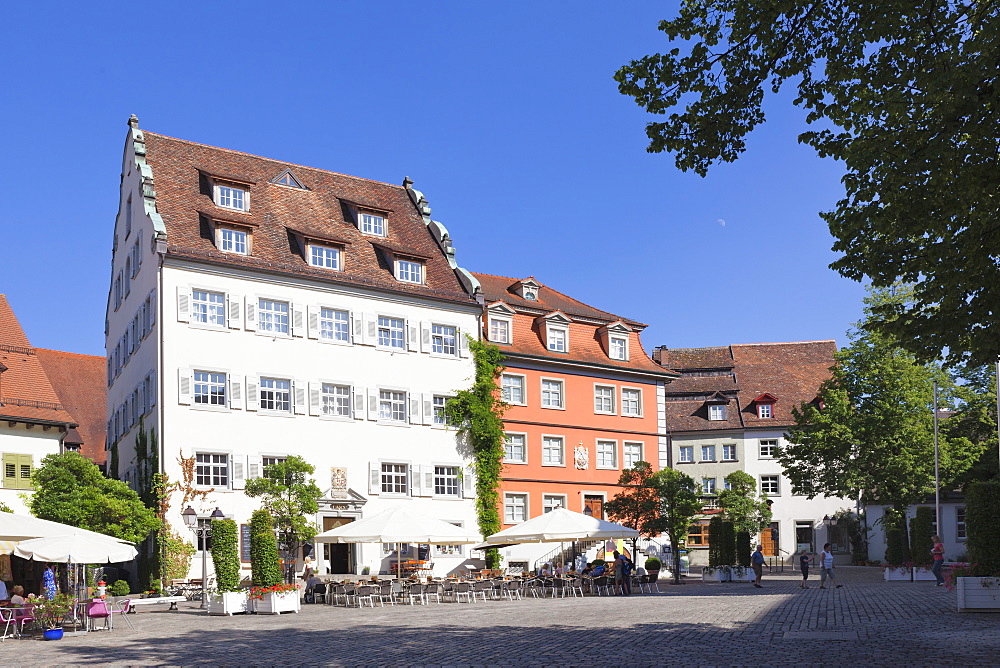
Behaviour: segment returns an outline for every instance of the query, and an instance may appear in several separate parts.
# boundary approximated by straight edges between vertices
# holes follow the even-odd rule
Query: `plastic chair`
[[[16,610],[14,614],[16,623],[18,627],[18,638],[23,633],[25,625],[35,621],[34,610],[35,603],[26,603],[24,607],[18,610]]]
[[[90,630],[94,630],[94,620],[103,619],[105,628],[109,631],[113,629],[112,612],[105,600],[95,600],[87,604],[86,609],[86,615],[88,619],[88,626]]]
[[[7,638],[11,625],[13,625],[13,637],[19,637],[18,622],[16,614],[19,610],[0,608],[0,623],[3,623],[5,626],[3,634],[0,638],[0,643]]]
[[[568,577],[565,583],[565,590],[568,590],[574,597],[578,596],[583,597],[584,593],[582,583],[582,577],[578,576]]]
[[[318,583],[312,587],[311,594],[312,602],[317,604],[322,597],[322,602],[326,603],[327,593],[327,586],[323,583]]]
[[[367,601],[373,609],[375,606],[375,598],[378,594],[378,588],[372,585],[360,584],[355,587],[355,597],[358,607],[363,607],[365,601]]]
[[[424,595],[424,585],[417,583],[413,583],[409,585],[406,594],[410,605],[414,605],[414,598],[420,603],[425,605],[426,599]]]
[[[128,598],[119,603],[119,613],[132,630],[135,630],[135,628],[132,624],[128,616],[128,615],[132,610],[132,600]]]
[[[470,583],[468,582],[458,582],[453,584],[452,591],[456,602],[461,602],[461,598],[464,596],[469,603],[473,602],[472,597],[473,596]]]
[[[592,589],[600,596],[603,589],[605,595],[610,595],[610,588],[608,576],[603,575],[592,579],[591,584]]]
[[[519,600],[522,598],[521,593],[522,583],[518,580],[512,580],[510,581],[504,581],[502,591],[502,595],[506,596],[509,600],[513,601],[515,597]]]
[[[443,585],[440,583],[429,583],[424,586],[424,600],[426,605],[431,597],[435,597],[439,605],[441,602],[441,595],[443,592]]]

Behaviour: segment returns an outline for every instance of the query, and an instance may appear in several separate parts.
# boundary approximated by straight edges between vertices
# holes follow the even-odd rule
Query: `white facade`
[[[0,453],[2,453],[2,487],[0,487],[0,501],[16,513],[29,514],[26,502],[22,497],[31,495],[33,490],[30,476],[46,455],[63,453],[62,442],[66,432],[64,428],[50,426],[46,427],[40,424],[4,420],[0,421]]]
[[[941,525],[939,532],[945,549],[945,560],[950,561],[967,561],[968,557],[966,543],[965,508],[964,501],[944,500],[940,503]],[[870,531],[868,555],[871,560],[885,563],[886,543],[886,535],[881,520],[885,512],[886,506],[873,504],[866,507],[866,521]],[[917,508],[923,506],[934,509],[934,504],[916,504],[908,509],[907,522],[915,516]]]

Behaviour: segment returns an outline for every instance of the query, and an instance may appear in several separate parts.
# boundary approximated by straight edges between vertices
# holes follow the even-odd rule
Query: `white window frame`
[[[759,480],[759,484],[760,492],[770,497],[780,496],[780,474],[761,474]],[[766,483],[769,488],[773,481],[774,492],[765,489],[765,479],[767,479]]]
[[[265,414],[292,415],[295,406],[294,399],[294,383],[289,377],[262,375],[258,378],[257,389],[259,411]],[[273,394],[270,400],[277,406],[285,403],[279,393],[286,393],[287,409],[271,407],[265,407],[265,393]],[[271,387],[266,387],[265,382],[275,384]],[[287,388],[279,387],[279,384],[287,384]]]
[[[407,324],[405,318],[387,315],[376,315],[376,346],[381,349],[403,352],[407,351]],[[398,331],[399,339],[398,337],[399,345],[395,345],[395,338],[393,334]],[[385,339],[388,343],[383,343],[383,330],[385,330]],[[394,326],[396,322],[400,323],[398,329]],[[387,322],[383,326],[383,320]]]
[[[222,451],[208,451],[195,451],[195,474],[194,483],[196,488],[203,489],[211,488],[228,490],[232,488],[231,453]],[[208,482],[200,482],[201,474],[198,469],[204,464],[199,461],[199,457],[221,458],[222,462],[216,461],[209,461],[204,463],[208,468],[207,477],[212,481]],[[219,476],[220,469],[222,471],[226,481],[224,484],[212,482]]]
[[[203,328],[221,330],[228,329],[227,314],[227,296],[225,292],[216,290],[211,290],[195,287],[190,290],[191,298],[188,314],[190,324]],[[203,301],[197,298],[198,293],[205,295],[208,299]],[[221,302],[213,302],[212,297],[221,297]],[[213,319],[219,320],[213,323]]]
[[[231,183],[217,182],[214,185],[213,201],[219,207],[231,210],[244,212],[249,211],[249,188]],[[239,201],[239,206],[234,202],[237,198]],[[239,193],[238,198],[234,196]]]
[[[396,257],[395,262],[395,274],[397,279],[401,282],[420,285],[424,284],[424,279],[425,267],[424,262],[412,259]]]
[[[293,307],[290,301],[265,297],[258,297],[256,312],[256,332],[261,335],[275,337],[290,338],[292,334]],[[263,307],[265,303],[272,305],[284,305],[285,309],[283,314],[280,309]],[[265,320],[265,313],[269,317]],[[284,322],[280,321],[283,315]]]
[[[693,453],[694,454],[694,445],[684,445],[682,446],[678,446],[679,450],[678,455],[678,463],[694,463]],[[687,458],[683,457],[687,452],[690,456]]]
[[[639,461],[643,461],[643,457],[644,443],[635,441],[623,441],[622,450],[622,461],[623,469],[631,468]],[[630,455],[630,450],[637,449],[638,451],[638,456]]]
[[[618,470],[618,444],[617,440],[601,439],[596,439],[595,446],[595,468],[603,470]],[[610,452],[610,465],[607,461],[607,456]]]
[[[504,463],[511,464],[528,464],[528,435],[524,432],[505,432],[505,449]],[[512,459],[508,457],[508,446],[512,437],[519,437],[521,441],[520,445],[522,452],[522,459]]]
[[[330,245],[314,243],[307,243],[307,259],[309,266],[334,271],[342,271],[343,267],[343,252],[340,247]]]
[[[503,520],[504,524],[518,524],[523,522],[530,518],[530,500],[529,493],[525,492],[504,492],[504,516]],[[512,512],[519,508],[522,512],[520,518],[516,517],[517,512]],[[512,503],[515,499],[521,501],[518,504]]]
[[[738,461],[738,455],[737,444],[722,444],[722,461],[729,462]],[[732,456],[728,456],[729,451],[731,450]]]
[[[489,327],[488,340],[497,344],[510,344],[512,339],[512,319],[490,315],[488,318]],[[502,331],[500,327],[494,327],[503,324]]]
[[[429,418],[432,426],[440,428],[448,427],[449,423],[445,413],[445,409],[449,396],[442,394],[433,394],[431,398],[431,414]]]
[[[955,506],[955,540],[959,542],[965,542],[967,539],[967,527],[965,517],[966,506]]]
[[[700,461],[705,462],[716,462],[716,444],[703,444],[701,447],[701,457]]]
[[[620,398],[621,414],[624,417],[643,417],[643,393],[642,388],[632,387],[623,387],[621,389],[621,400]],[[633,412],[630,407],[630,400],[626,400],[626,392],[633,392],[637,393],[636,404],[636,410]]]
[[[409,394],[406,390],[395,388],[383,388],[378,388],[378,422],[382,423],[397,424],[406,424],[408,419],[409,412],[408,408]],[[401,410],[396,409],[401,406]]]
[[[540,380],[540,404],[542,409],[565,410],[566,401],[565,400],[565,381],[562,379],[547,377],[542,377]],[[558,403],[551,403],[551,399],[553,391],[552,389],[547,389],[547,384],[558,385],[558,394],[557,392]]]
[[[557,326],[547,322],[546,327],[546,349],[551,352],[569,353],[569,331],[568,327],[562,326]]]
[[[319,305],[316,310],[317,326],[316,336],[320,342],[347,345],[351,344],[351,315],[349,310],[325,305]],[[326,318],[326,311],[330,313],[331,317]],[[329,323],[329,330],[323,325]],[[342,327],[338,332],[338,325]]]
[[[501,380],[501,397],[507,404],[523,406],[527,405],[527,393],[526,376],[522,374],[517,374],[503,373]],[[521,401],[515,401],[511,398],[509,393],[505,391],[505,380],[508,379],[519,379],[521,397]]]
[[[369,211],[358,211],[358,228],[364,234],[381,237],[387,237],[387,217],[382,214]]]
[[[715,495],[717,492],[717,478],[713,477],[702,477],[701,495]]]
[[[250,255],[251,241],[251,233],[247,230],[242,228],[229,226],[219,226],[217,231],[218,237],[218,249],[223,252],[233,254],[246,256]]]
[[[541,466],[566,467],[566,440],[564,436],[547,434],[543,434],[541,438],[541,449],[542,453],[541,462]],[[545,461],[550,458],[548,454],[554,450],[550,446],[550,442],[559,441],[559,462]]]
[[[461,466],[453,464],[432,464],[433,478],[433,496],[436,498],[452,499],[461,498],[462,494],[462,476],[463,470]],[[439,492],[439,479],[445,482],[443,486],[447,491],[449,480],[454,480],[454,493],[443,493]],[[455,472],[453,474],[443,473],[439,473],[439,469],[450,469]]]
[[[609,335],[608,344],[608,355],[610,359],[618,361],[628,361],[629,357],[628,337]]]
[[[399,497],[406,497],[411,496],[412,489],[411,482],[411,467],[409,463],[397,461],[381,461],[379,466],[380,474],[380,494],[384,496]],[[395,489],[401,477],[405,491],[400,492]],[[402,471],[396,470],[386,471],[386,467],[401,467]],[[391,485],[391,489],[387,492],[386,485]],[[390,480],[386,482],[386,476],[390,476]]]
[[[598,384],[594,383],[594,410],[595,414],[611,415],[616,415],[616,402],[617,388],[613,385]]]
[[[759,459],[774,459],[774,450],[778,445],[778,439],[759,439],[758,447]],[[765,448],[767,448],[767,454],[765,454]]]
[[[459,353],[459,341],[460,331],[457,326],[437,323],[431,323],[430,332],[431,347],[430,354],[434,356],[451,357],[458,357]]]
[[[217,410],[229,409],[229,375],[225,371],[201,368],[194,368],[191,373],[191,406],[195,408]],[[207,401],[198,401],[199,396],[198,390],[199,386],[205,386]],[[217,392],[213,393],[213,388],[221,388],[221,401],[212,401],[212,399],[218,400],[219,396]],[[199,374],[207,375],[209,377],[199,380]]]
[[[773,412],[773,404],[769,403],[761,403],[757,405],[757,417],[761,419],[771,419],[774,417]]]
[[[568,509],[567,502],[567,494],[549,494],[547,493],[542,495],[542,510],[543,514],[550,512],[558,508]]]
[[[711,421],[724,421],[727,419],[726,414],[726,404],[718,403],[716,404],[708,404],[708,419]]]
[[[330,418],[353,418],[353,407],[352,388],[350,384],[322,381],[319,386],[320,398],[320,416]],[[346,399],[346,412],[341,412],[341,402]]]

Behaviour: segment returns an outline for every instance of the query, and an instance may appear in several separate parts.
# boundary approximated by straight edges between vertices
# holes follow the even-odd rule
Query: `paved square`
[[[884,583],[877,568],[840,568],[843,589],[801,589],[793,572],[765,577],[763,590],[744,584],[708,584],[697,582],[664,587],[661,595],[454,603],[359,609],[306,604],[300,614],[207,617],[192,602],[175,611],[144,611],[132,617],[135,632],[119,621],[112,632],[101,631],[53,642],[8,639],[0,645],[0,665],[190,665],[360,664],[475,665],[809,665],[1000,665],[1000,614],[956,613],[954,593],[927,583]]]

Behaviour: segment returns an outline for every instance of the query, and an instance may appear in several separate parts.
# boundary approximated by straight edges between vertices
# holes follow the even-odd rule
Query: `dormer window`
[[[620,361],[628,361],[629,357],[629,335],[632,331],[630,327],[621,321],[615,321],[599,329],[599,334],[606,353],[610,359]]]
[[[419,284],[423,284],[424,280],[424,266],[422,262],[403,258],[396,258],[396,276],[399,281],[408,283]]]
[[[247,211],[249,207],[249,194],[246,188],[230,184],[216,183],[214,197],[215,204],[221,207],[233,210],[242,211]]]
[[[567,330],[554,327],[550,325],[547,328],[547,349],[554,352],[566,352],[568,347],[567,336]]]
[[[569,327],[571,320],[566,315],[559,311],[555,311],[537,319],[540,329],[540,333],[544,342],[546,349],[552,352],[567,353],[569,348]]]
[[[489,340],[494,343],[499,343],[510,344],[510,321],[506,319],[494,317],[490,317],[489,322]]]
[[[218,248],[223,252],[242,255],[249,255],[249,233],[243,229],[228,227],[219,227],[217,230],[217,236]]]
[[[610,337],[609,346],[609,357],[614,360],[626,361],[628,357],[627,350],[627,339],[622,337]]]
[[[487,313],[488,324],[487,333],[490,342],[500,344],[512,344],[513,321],[514,311],[506,304],[502,302],[497,302],[488,306]]]
[[[777,398],[767,392],[757,397],[754,401],[756,408],[758,418],[763,419],[770,419],[774,417],[774,412],[773,407],[777,400]]]
[[[708,412],[709,420],[714,421],[722,421],[726,420],[726,404],[710,404],[708,407]]]
[[[523,280],[522,280],[512,286],[514,292],[523,299],[527,301],[538,301],[539,295],[540,284],[533,280],[533,278],[528,278]]]
[[[382,215],[370,212],[363,211],[359,213],[359,228],[362,233],[384,237],[387,235],[386,228],[386,218]]]
[[[524,299],[531,301],[538,301],[538,292],[537,288],[524,288]]]
[[[340,248],[331,246],[313,243],[308,243],[308,250],[309,264],[314,267],[322,268],[337,271],[342,270],[342,252]]]
[[[297,179],[292,174],[290,170],[285,170],[278,176],[274,178],[271,182],[277,184],[298,189],[305,189]]]

